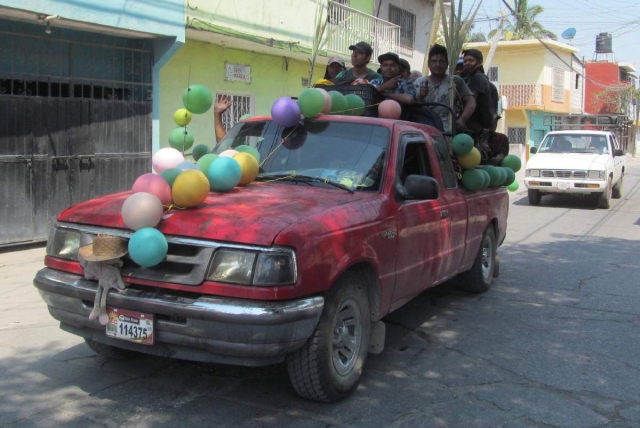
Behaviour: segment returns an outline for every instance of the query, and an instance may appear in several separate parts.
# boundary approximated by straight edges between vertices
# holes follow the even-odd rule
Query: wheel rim
[[[492,274],[491,270],[493,263],[493,254],[492,243],[491,239],[487,236],[485,236],[482,246],[482,267],[483,279],[488,280]]]
[[[337,312],[334,320],[332,344],[332,359],[335,370],[341,375],[346,375],[352,370],[357,360],[362,340],[362,320],[360,308],[354,299],[349,298],[343,302]]]

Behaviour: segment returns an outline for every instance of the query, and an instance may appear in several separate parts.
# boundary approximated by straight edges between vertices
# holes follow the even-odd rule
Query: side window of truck
[[[426,142],[423,136],[419,134],[414,134],[403,134],[401,137],[401,142],[400,146],[402,151],[400,158],[400,163],[397,170],[400,171],[400,178],[402,185],[408,175],[418,175],[431,176],[427,155]]]
[[[451,157],[450,157],[447,143],[443,137],[431,135],[434,144],[434,148],[437,155],[437,159],[443,176],[443,184],[446,189],[453,189],[457,187],[457,180]]]

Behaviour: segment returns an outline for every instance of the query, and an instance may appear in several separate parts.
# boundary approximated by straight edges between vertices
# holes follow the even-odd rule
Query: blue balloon
[[[207,177],[209,181],[211,190],[222,192],[228,191],[238,185],[242,176],[242,170],[239,164],[235,159],[228,157],[219,157],[211,163],[207,172]]]
[[[191,170],[199,170],[199,168],[196,163],[191,162],[189,161],[185,161],[180,163],[174,167],[182,171]]]
[[[168,243],[165,237],[161,232],[154,228],[143,228],[136,231],[129,240],[128,249],[130,258],[139,265],[145,267],[151,267],[157,265],[165,259],[168,249]]]

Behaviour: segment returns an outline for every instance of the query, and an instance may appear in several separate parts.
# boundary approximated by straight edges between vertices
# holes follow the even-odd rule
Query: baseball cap
[[[411,71],[411,67],[407,60],[403,59],[399,59],[400,67],[406,69],[407,71]]]
[[[378,56],[378,63],[382,64],[383,62],[387,60],[391,60],[395,62],[399,65],[401,64],[400,59],[398,55],[392,52],[388,52],[386,53]]]
[[[337,63],[344,67],[345,66],[345,62],[340,56],[336,55],[332,56],[328,59],[328,65],[330,65],[334,63]]]
[[[464,61],[464,56],[463,58],[462,56],[458,58],[456,65],[463,65]]]
[[[371,55],[373,52],[371,45],[366,42],[362,41],[361,41],[353,45],[349,46],[349,49],[352,50],[356,49],[361,52],[366,54],[367,55]]]

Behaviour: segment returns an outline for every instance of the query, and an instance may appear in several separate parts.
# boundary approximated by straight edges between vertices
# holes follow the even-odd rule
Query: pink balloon
[[[321,111],[322,114],[327,114],[330,112],[332,105],[330,96],[326,90],[322,88],[315,88],[318,90],[322,92],[325,98],[325,103]]]
[[[219,157],[228,157],[232,158],[235,155],[239,153],[238,151],[231,149],[227,149],[229,150],[226,150],[221,153],[220,153]]]
[[[132,188],[132,193],[146,192],[155,195],[160,200],[162,205],[169,206],[172,200],[171,189],[167,181],[162,176],[150,173],[146,173],[137,178]]]
[[[153,194],[145,192],[131,194],[125,201],[122,207],[121,213],[124,223],[129,229],[136,230],[148,227],[154,227],[159,223],[162,218],[163,212],[163,206],[159,199]]]
[[[380,103],[378,107],[378,115],[380,118],[395,119],[399,119],[401,115],[401,107],[399,103],[394,100],[385,100]]]
[[[181,152],[173,148],[162,148],[153,155],[152,160],[153,169],[159,174],[165,170],[174,167],[185,160]]]

